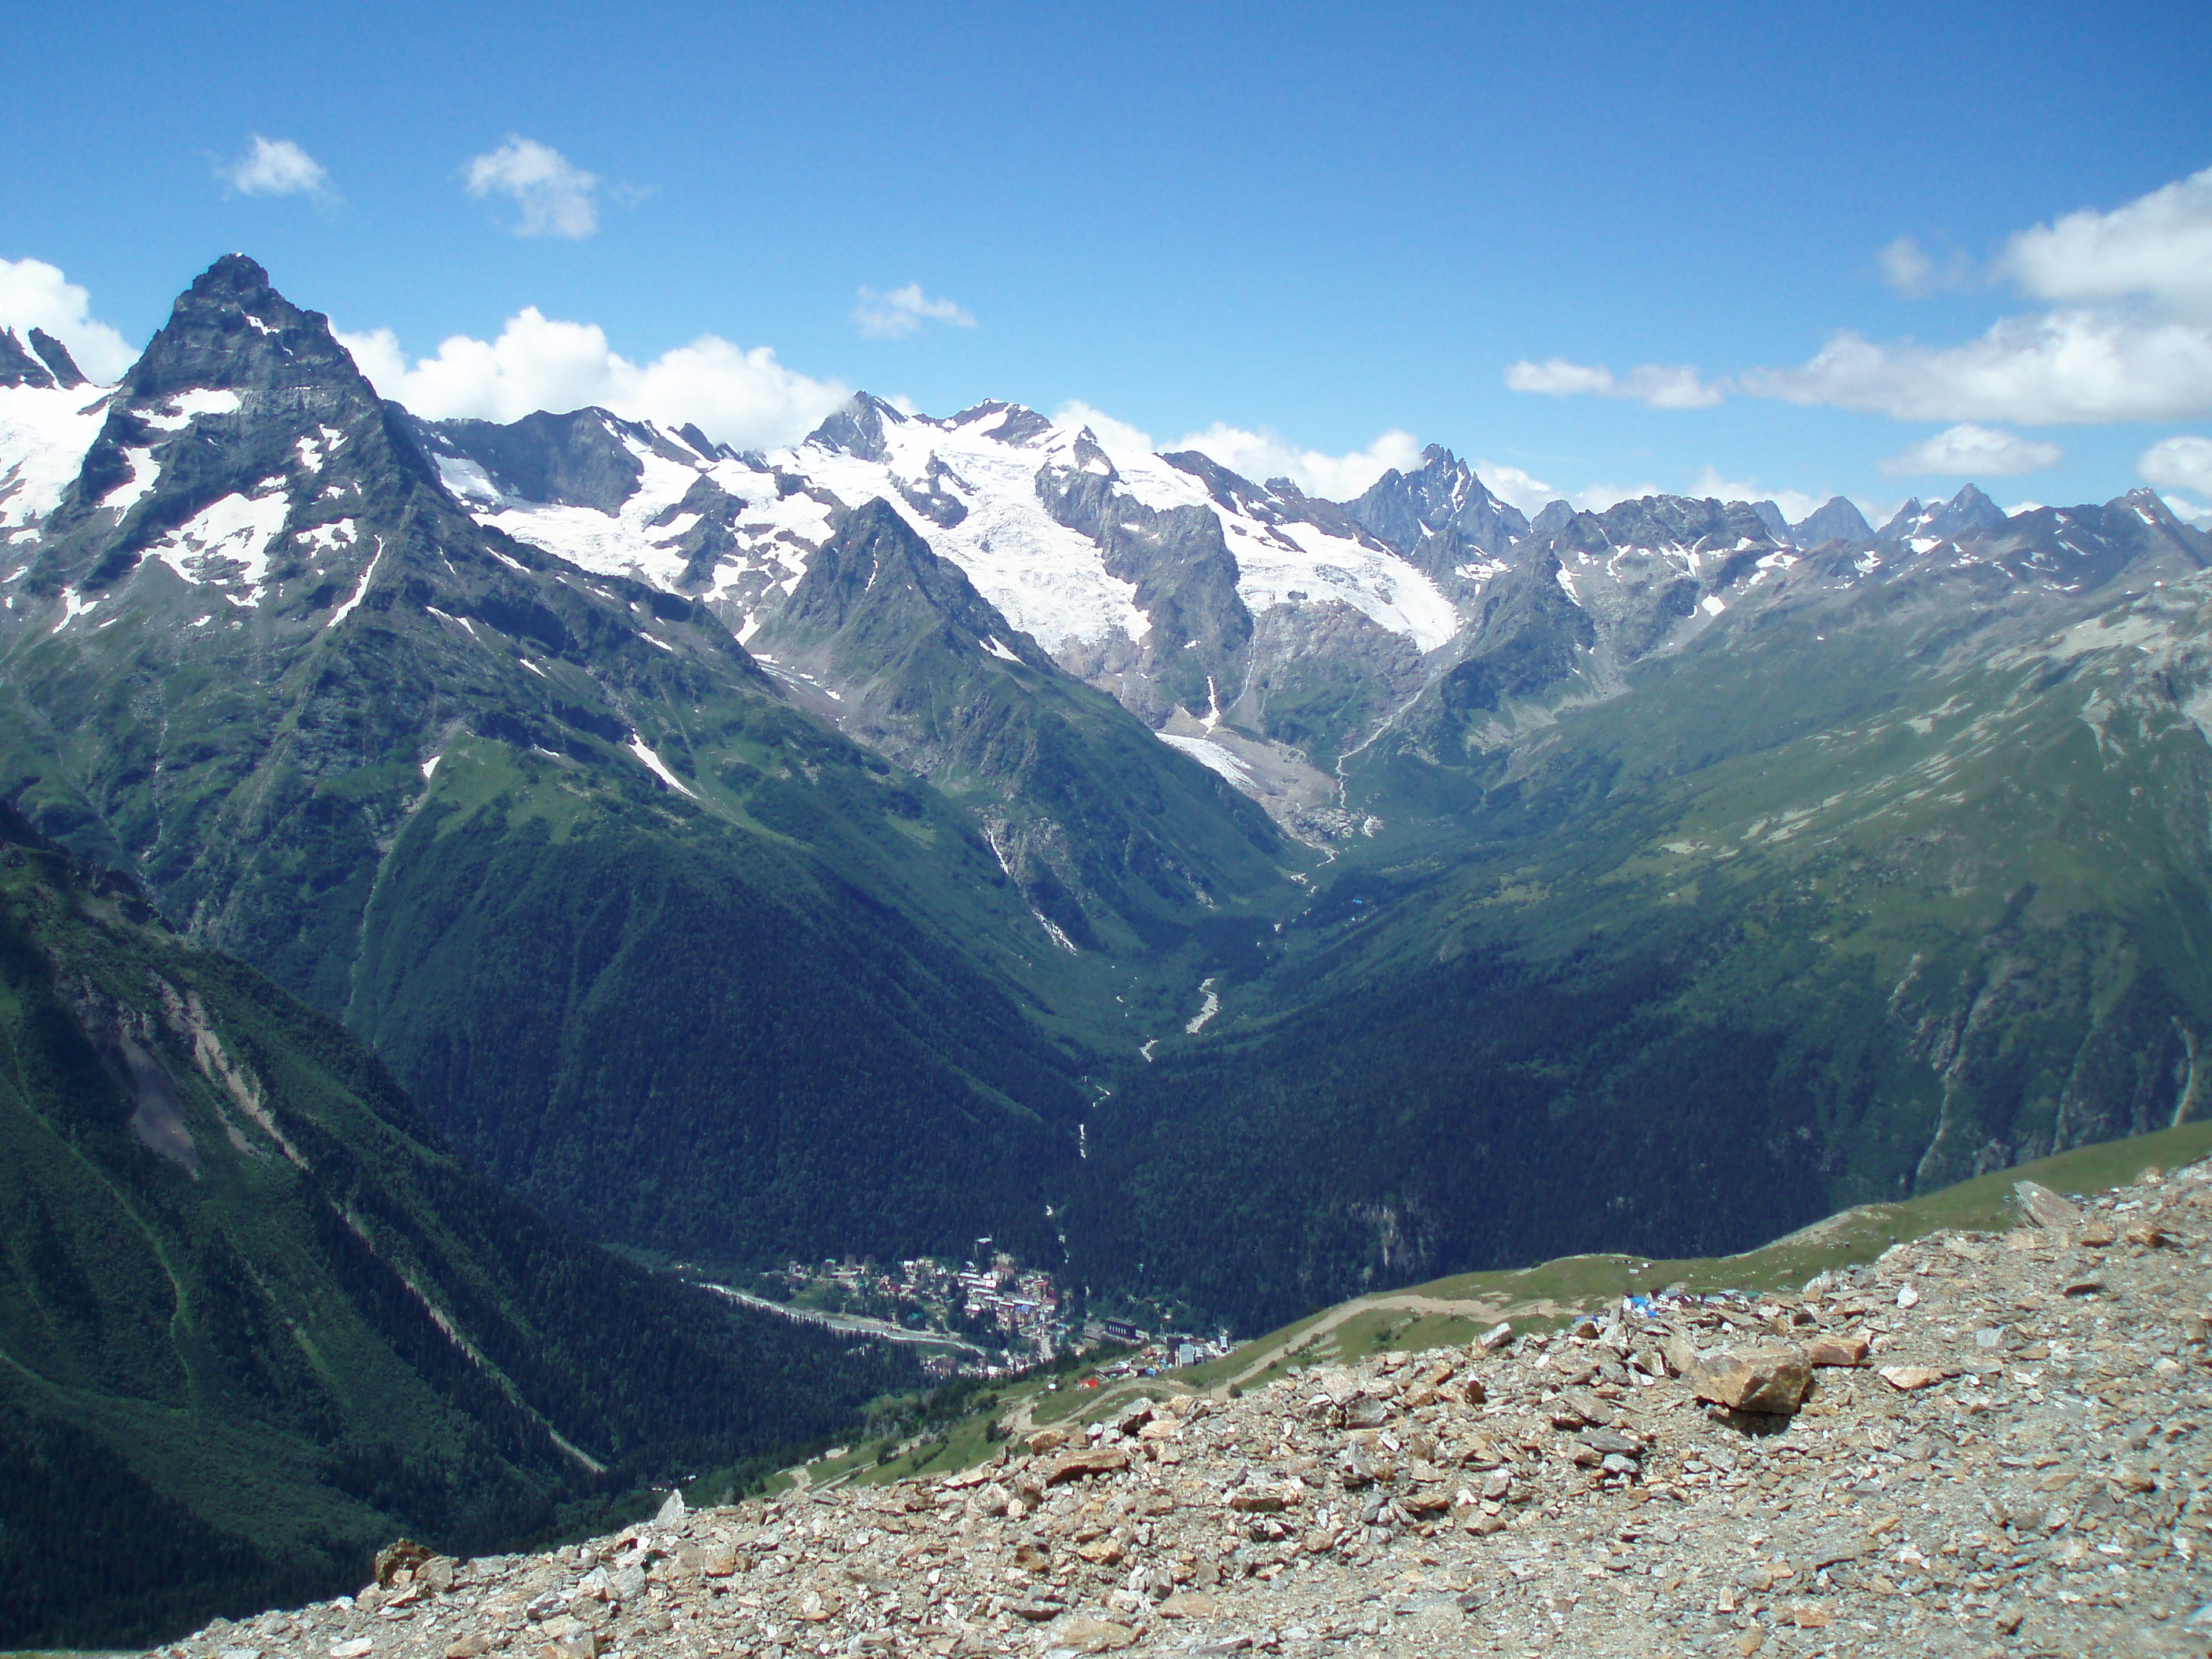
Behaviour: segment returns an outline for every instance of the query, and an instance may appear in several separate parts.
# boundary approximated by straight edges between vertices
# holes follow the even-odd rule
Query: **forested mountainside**
[[[1364,757],[1349,793],[1396,823],[1290,931],[1279,957],[1222,985],[1223,1012],[1205,1039],[1170,1049],[1090,1123],[1091,1196],[1073,1207],[1071,1233],[1100,1250],[1093,1277],[1145,1273],[1160,1291],[1264,1323],[1358,1288],[1470,1261],[1528,1261],[1562,1249],[1729,1250],[1841,1204],[1899,1197],[2053,1151],[2200,1116],[2207,1085],[2200,1054],[2212,1015],[2212,756],[2202,724],[2212,661],[2212,580],[2153,502],[2106,511],[2118,547],[2084,536],[2054,579],[2036,552],[1899,562],[1884,580],[1833,550],[1781,571],[1753,622],[1628,668],[1609,695],[1591,695],[1601,649],[1555,639],[1559,607],[1531,607],[1490,659],[1556,647],[1565,666],[1522,696],[1471,708],[1452,669]]]
[[[637,1486],[843,1431],[870,1398],[916,1380],[910,1360],[766,1316],[630,1266],[552,1224],[461,1162],[357,1037],[242,965],[171,933],[129,880],[81,863],[0,808],[0,1644],[116,1646],[281,1601],[356,1589],[373,1551],[406,1533],[459,1553],[515,1546],[589,1516]]]
[[[379,399],[323,325],[235,257],[204,276],[118,387],[71,386],[26,350],[1,460],[0,791],[70,846],[131,872],[193,938],[236,952],[368,1039],[456,1145],[498,1179],[604,1240],[719,1263],[964,1248],[981,1232],[1098,1292],[1249,1323],[1384,1282],[1604,1245],[1661,1253],[1728,1249],[1836,1208],[2202,1110],[2196,1055],[2208,1031],[2203,538],[2152,495],[2006,515],[1973,487],[1872,527],[1840,498],[1793,525],[1771,504],[1662,496],[1522,516],[1442,448],[1346,503],[1241,477],[1200,453],[1139,454],[1005,402],[930,418],[863,395],[789,448],[740,453],[701,432],[587,410],[432,423]]]

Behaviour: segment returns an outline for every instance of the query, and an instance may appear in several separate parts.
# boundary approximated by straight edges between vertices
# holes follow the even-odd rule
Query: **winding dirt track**
[[[1204,1391],[1216,1398],[1225,1397],[1228,1388],[1250,1382],[1287,1354],[1313,1346],[1350,1320],[1370,1311],[1397,1311],[1463,1317],[1491,1322],[1516,1316],[1557,1316],[1572,1310],[1547,1298],[1516,1302],[1497,1297],[1463,1299],[1443,1298],[1408,1292],[1380,1292],[1338,1305],[1313,1323],[1256,1352],[1239,1371]],[[1164,1377],[1127,1379],[1098,1391],[1086,1404],[1085,1411],[1117,1398],[1148,1390],[1184,1395],[1200,1392],[1183,1382]],[[1034,1407],[1044,1395],[1025,1397],[1006,1422],[1011,1436],[1019,1438],[1032,1431]]]

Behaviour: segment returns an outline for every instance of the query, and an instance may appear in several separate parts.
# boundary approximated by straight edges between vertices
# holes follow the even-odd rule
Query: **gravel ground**
[[[1624,1305],[1560,1332],[1299,1374],[1233,1400],[1192,1399],[1121,1407],[1112,1423],[1044,1431],[995,1462],[951,1478],[686,1511],[675,1499],[653,1522],[550,1554],[454,1562],[398,1546],[358,1597],[210,1628],[158,1652],[167,1659],[592,1659],[592,1656],[1045,1655],[1102,1652],[1450,1655],[2212,1655],[2212,1387],[2205,1319],[2212,1276],[2212,1166],[2203,1164],[2077,1203],[2030,1188],[2012,1233],[1936,1235],[1788,1296]]]

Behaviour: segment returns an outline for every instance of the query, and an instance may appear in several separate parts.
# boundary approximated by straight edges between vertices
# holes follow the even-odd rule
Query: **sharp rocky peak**
[[[1526,516],[1493,495],[1470,466],[1439,445],[1424,449],[1421,467],[1408,474],[1394,468],[1345,508],[1352,519],[1375,536],[1401,551],[1413,550],[1429,538],[1440,537],[1456,544],[1443,556],[1447,563],[1470,548],[1494,556],[1530,532]]]
[[[175,301],[169,319],[126,376],[124,384],[129,403],[145,404],[192,390],[270,392],[312,387],[337,387],[373,400],[376,395],[350,356],[332,335],[325,315],[297,307],[274,289],[264,267],[243,254],[229,254],[216,261]]]
[[[1846,498],[1837,495],[1791,527],[1791,539],[1800,547],[1813,548],[1839,540],[1856,544],[1874,541],[1874,532],[1857,507]]]
[[[28,348],[12,328],[0,328],[0,387],[26,386],[40,389],[71,389],[90,383],[78,368],[64,343],[34,325],[28,331]]]
[[[2008,519],[2002,510],[1974,484],[1969,482],[1947,502],[1923,504],[1917,498],[1909,500],[1879,532],[1881,540],[1902,543],[1921,538],[1954,540],[2002,528]]]
[[[819,448],[847,453],[857,459],[880,463],[889,458],[884,435],[887,426],[902,425],[910,418],[891,404],[863,391],[856,393],[817,427],[804,441]]]

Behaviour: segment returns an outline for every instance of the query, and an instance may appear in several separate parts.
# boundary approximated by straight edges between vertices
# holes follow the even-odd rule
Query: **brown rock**
[[[2037,1226],[2056,1229],[2068,1227],[2080,1221],[2082,1216],[2079,1206],[2045,1187],[2028,1179],[2015,1182],[2014,1192],[2017,1200],[2030,1220]]]
[[[1346,1408],[1345,1421],[1347,1426],[1357,1429],[1376,1429],[1384,1426],[1389,1419],[1390,1409],[1387,1402],[1373,1396],[1365,1396],[1355,1401]]]
[[[2130,1226],[2124,1236],[2128,1243],[2147,1249],[2155,1249],[2171,1244],[2171,1237],[2155,1223],[2143,1222]]]
[[[1069,1453],[1055,1461],[1047,1472],[1044,1483],[1048,1488],[1072,1480],[1126,1469],[1129,1461],[1127,1453],[1121,1449],[1102,1447],[1086,1450]]]
[[[2081,1229],[2078,1236],[2078,1243],[2089,1248],[2106,1248],[2114,1243],[2116,1236],[2112,1228],[2107,1224],[2101,1221],[2093,1221]]]
[[[380,1587],[390,1587],[401,1570],[411,1571],[433,1559],[434,1553],[421,1544],[403,1537],[380,1552],[374,1560],[374,1579]]]
[[[1696,1397],[1732,1409],[1754,1413],[1789,1414],[1798,1411],[1810,1382],[1810,1368],[1804,1356],[1795,1351],[1765,1349],[1722,1352],[1703,1358],[1689,1376]]]
[[[1869,1341],[1863,1335],[1853,1334],[1815,1337],[1806,1346],[1806,1357],[1808,1364],[1815,1367],[1856,1367],[1863,1364],[1869,1350]]]
[[[1137,1639],[1136,1632],[1127,1626],[1080,1613],[1071,1613],[1055,1621],[1048,1635],[1048,1647],[1071,1649],[1082,1654],[1120,1650],[1132,1645]]]
[[[444,1659],[478,1659],[489,1650],[491,1644],[487,1635],[479,1630],[465,1633],[448,1643],[444,1650]]]
[[[1055,1450],[1067,1444],[1071,1437],[1068,1430],[1055,1427],[1038,1431],[1030,1437],[1027,1443],[1032,1455],[1041,1455]]]
[[[1162,1617],[1177,1619],[1213,1620],[1220,1614],[1220,1602],[1217,1597],[1202,1592],[1177,1590],[1161,1603],[1158,1610]]]
[[[1120,1540],[1109,1535],[1080,1547],[1077,1553],[1081,1559],[1094,1565],[1109,1566],[1118,1564],[1123,1558],[1123,1548]]]
[[[1949,1374],[1938,1368],[1922,1365],[1898,1365],[1881,1368],[1878,1374],[1894,1389],[1902,1391],[1915,1391],[1942,1382]]]

